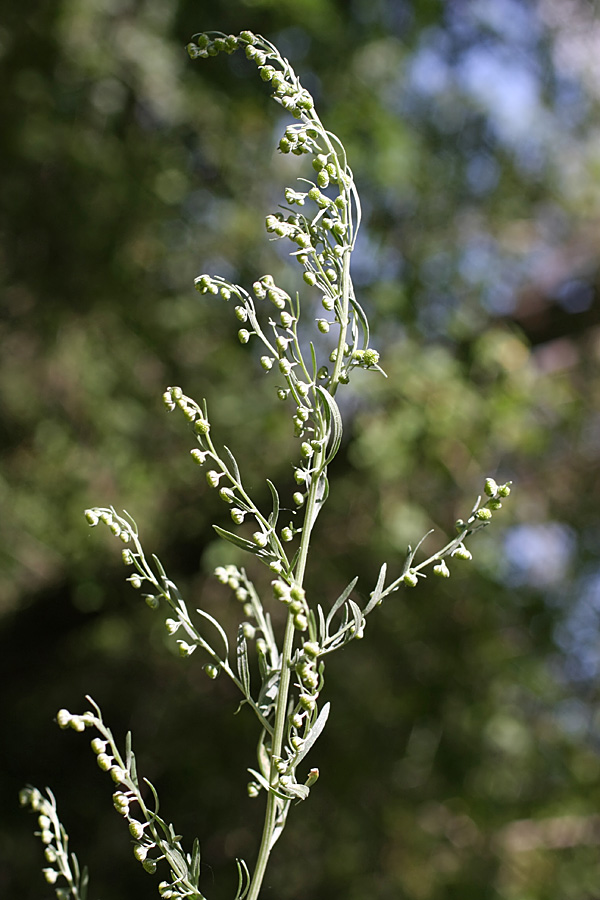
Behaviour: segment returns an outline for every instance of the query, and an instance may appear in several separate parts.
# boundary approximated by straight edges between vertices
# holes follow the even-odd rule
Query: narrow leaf
[[[236,862],[238,873],[238,888],[234,900],[244,900],[250,887],[251,877],[247,866],[244,860],[237,858]]]
[[[273,501],[273,510],[269,518],[269,523],[274,530],[277,523],[279,512],[279,498],[278,493],[273,483],[267,478],[267,483],[272,495]]]
[[[240,548],[256,555],[257,551],[257,545],[250,541],[243,538],[216,525],[211,526],[220,537]]]
[[[193,844],[190,874],[193,886],[197,888],[200,876],[201,853],[199,839],[196,838]]]
[[[330,704],[328,701],[323,707],[319,714],[300,751],[296,757],[296,761],[300,762],[306,755],[313,746],[316,741],[321,734],[326,724],[330,710]]]
[[[330,428],[329,441],[329,451],[324,466],[328,465],[338,452],[341,441],[342,433],[342,421],[338,406],[329,392],[317,385],[315,389],[324,402],[326,414]]]
[[[387,569],[387,565],[385,562],[381,567],[375,588],[371,595],[370,599],[363,613],[365,616],[369,614],[376,605],[380,602],[384,586]]]
[[[237,667],[239,676],[243,686],[245,696],[250,698],[250,674],[248,660],[248,655],[247,642],[244,633],[244,628],[241,624],[238,629],[236,650],[237,654]]]
[[[241,479],[239,469],[235,458],[232,453],[227,446],[224,446],[224,450],[225,450],[231,462],[234,476],[237,483],[241,485]]]
[[[346,601],[354,588],[359,578],[355,577],[336,600],[327,617],[326,624],[327,629],[329,629],[330,624],[335,614]]]
[[[229,645],[227,636],[224,630],[218,621],[208,613],[197,607],[196,612],[202,617],[211,622],[218,632],[223,642],[225,649],[225,660],[227,660],[229,653]]]

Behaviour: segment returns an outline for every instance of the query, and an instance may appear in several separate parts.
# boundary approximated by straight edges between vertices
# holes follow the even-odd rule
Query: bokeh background
[[[600,9],[587,0],[415,0],[35,0],[5,8],[0,29],[0,263],[1,267],[0,378],[2,465],[0,480],[0,892],[4,897],[47,898],[34,819],[18,808],[17,791],[26,782],[53,787],[74,848],[91,869],[91,900],[155,897],[157,883],[133,861],[129,836],[111,806],[111,784],[95,765],[86,739],[52,723],[59,706],[82,712],[87,692],[99,702],[116,734],[132,729],[141,769],[160,789],[164,814],[190,841],[198,834],[204,848],[204,888],[211,900],[235,895],[235,855],[254,860],[263,806],[244,794],[256,737],[251,714],[233,715],[238,700],[224,680],[208,681],[197,658],[178,659],[160,621],[127,586],[116,542],[84,524],[86,505],[123,506],[137,518],[147,549],[156,551],[193,605],[202,602],[234,627],[238,610],[210,573],[224,557],[210,526],[227,515],[189,458],[190,437],[182,421],[165,413],[160,394],[170,383],[207,400],[215,432],[234,449],[259,496],[267,475],[285,487],[297,452],[289,421],[251,347],[238,346],[231,311],[194,293],[193,277],[208,270],[248,284],[267,271],[278,277],[288,265],[281,247],[268,242],[262,224],[304,165],[273,150],[286,121],[243,54],[192,63],[183,49],[194,31],[254,29],[277,43],[302,75],[326,124],[344,140],[362,197],[365,219],[352,273],[390,379],[365,374],[345,396],[345,442],[331,472],[332,494],[315,536],[308,586],[326,604],[356,575],[366,598],[384,558],[397,573],[407,545],[433,526],[439,541],[470,508],[487,474],[516,483],[510,502],[472,545],[474,562],[453,565],[449,581],[429,579],[389,600],[370,620],[365,636],[329,662],[327,689],[333,713],[310,761],[323,774],[308,803],[298,806],[274,854],[263,893],[266,900],[552,900],[600,898],[600,477],[600,116]]]

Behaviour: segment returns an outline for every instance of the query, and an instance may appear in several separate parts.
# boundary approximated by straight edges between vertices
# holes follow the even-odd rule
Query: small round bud
[[[92,749],[95,754],[99,754],[104,752],[108,744],[108,742],[97,737],[91,740],[91,746]]]
[[[319,645],[316,642],[308,641],[303,644],[303,651],[309,658],[314,659],[318,657],[320,649]]]
[[[308,621],[306,615],[303,613],[296,613],[294,616],[294,627],[298,630],[303,632],[307,629],[308,625]],[[310,684],[309,685],[307,681],[307,686],[312,687],[316,687],[316,684]]]
[[[488,497],[495,497],[498,491],[498,486],[496,482],[493,478],[489,477],[485,479],[484,491]]]
[[[304,499],[305,499],[303,494],[299,492],[295,492],[292,499],[298,508],[304,504]]]
[[[235,507],[230,510],[230,515],[234,523],[238,525],[242,524],[244,520],[245,516],[245,512],[237,507]]]
[[[260,792],[260,786],[255,782],[249,782],[247,786],[247,793],[250,798],[254,798],[258,796]]]
[[[450,571],[447,566],[444,560],[440,560],[433,568],[433,571],[436,576],[446,578],[450,577]]]
[[[363,363],[367,367],[373,366],[378,364],[380,356],[378,352],[373,349],[369,348],[364,352]]]
[[[252,536],[253,541],[258,547],[262,548],[266,547],[268,541],[268,537],[265,533],[261,531],[256,531]]]
[[[317,280],[316,275],[312,272],[305,271],[303,275],[303,279],[307,285],[312,286],[316,285]]]
[[[200,417],[194,424],[194,429],[195,433],[199,435],[203,435],[207,434],[210,430],[210,425],[208,421]]]
[[[231,488],[224,487],[219,491],[219,495],[222,500],[227,503],[232,503],[235,497],[234,492]]]
[[[105,753],[99,753],[97,757],[97,763],[99,767],[103,771],[109,771],[112,765],[114,758]]]
[[[293,532],[291,528],[286,525],[281,531],[281,537],[284,542],[290,542],[293,538]]]
[[[60,709],[57,714],[57,722],[60,728],[63,729],[69,727],[72,718],[72,714],[68,710],[64,709]]]
[[[243,323],[247,321],[248,315],[246,308],[239,305],[235,307],[234,312],[238,320]]]
[[[496,511],[502,508],[502,504],[503,505],[501,501],[496,499],[491,499],[493,500],[489,500],[487,505],[490,510]]]
[[[287,398],[289,394],[289,390],[284,389],[282,388],[278,388],[277,391],[277,396],[279,400],[285,401]]]
[[[255,44],[256,38],[252,31],[246,30],[241,31],[239,36],[241,40],[245,42],[249,45]]]
[[[143,835],[144,831],[144,827],[141,822],[135,820],[131,820],[129,824],[129,832],[134,839],[139,840]]]
[[[58,877],[59,873],[55,869],[51,868],[43,868],[42,872],[47,883],[50,884],[54,884]]]
[[[199,465],[203,465],[206,459],[207,453],[203,452],[198,449],[191,449],[190,454],[198,466]]]
[[[299,704],[305,711],[311,712],[314,710],[316,703],[314,697],[302,694],[299,699]]]
[[[318,328],[321,333],[328,333],[330,329],[330,322],[325,319],[318,319],[317,324]]]
[[[290,593],[290,588],[283,580],[277,579],[271,583],[273,591],[274,596],[278,599],[288,598]]]
[[[99,518],[96,512],[90,508],[85,511],[85,517],[89,525],[93,527],[98,524]]]
[[[127,772],[122,768],[118,766],[113,766],[110,770],[110,775],[112,779],[115,783],[126,783],[127,779]]]
[[[509,496],[511,492],[511,482],[507,482],[498,488],[498,496],[505,498]]]
[[[148,607],[153,610],[157,609],[160,605],[160,601],[158,597],[154,595],[146,595],[144,599]]]
[[[220,566],[215,569],[214,574],[217,580],[223,584],[227,584],[229,576],[226,567]]]
[[[460,518],[456,520],[455,525],[455,529],[457,532],[461,532],[465,527],[465,523],[463,519]]]
[[[250,338],[250,333],[245,329],[240,329],[238,332],[238,338],[241,344],[247,344]]]
[[[142,585],[142,580],[139,575],[135,574],[130,576],[127,580],[131,585],[134,589],[140,589]]]
[[[479,508],[475,514],[475,518],[481,521],[490,521],[492,518],[492,513],[489,509],[485,508]]]
[[[262,366],[265,371],[269,371],[272,367],[273,363],[273,358],[266,356],[262,356],[260,360]]]
[[[309,458],[313,456],[314,452],[313,448],[311,446],[309,442],[303,442],[301,445],[301,453],[304,458]]]
[[[170,635],[174,634],[179,628],[181,623],[171,618],[167,618],[165,621],[165,626],[168,633]]]
[[[417,575],[413,570],[409,570],[403,577],[404,584],[410,587],[414,587],[418,584],[418,579]]]
[[[217,488],[219,481],[223,474],[218,472],[215,470],[209,470],[206,475],[207,482],[210,487]]]
[[[218,676],[220,671],[218,667],[212,664],[207,664],[203,667],[206,675],[212,680],[216,679]]]
[[[323,296],[322,300],[322,304],[323,308],[327,311],[333,311],[335,304],[334,298],[327,296]]]
[[[142,865],[145,871],[150,874],[155,874],[157,868],[157,864],[155,860],[151,859],[144,859]]]
[[[185,641],[182,640],[178,642],[179,655],[183,658],[189,657],[194,651],[196,648]]]
[[[294,317],[287,312],[283,311],[280,315],[280,319],[281,325],[285,328],[290,328],[294,321]]]
[[[462,543],[452,552],[451,556],[461,560],[467,561],[472,559],[472,554]]]

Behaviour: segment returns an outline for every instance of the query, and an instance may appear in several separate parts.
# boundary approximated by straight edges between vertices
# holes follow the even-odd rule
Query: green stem
[[[295,628],[292,614],[288,613],[285,630],[281,659],[280,680],[276,707],[272,741],[270,783],[274,784],[278,775],[276,767],[277,760],[281,758],[285,731],[291,675],[290,661],[292,656]],[[255,868],[246,900],[258,900],[259,895],[271,851],[272,836],[276,823],[278,799],[274,792],[268,793],[262,837]],[[311,534],[317,514],[317,494],[324,454],[324,449],[316,455],[314,473],[309,489],[304,520],[305,524],[302,534],[294,583],[302,588],[306,565]]]

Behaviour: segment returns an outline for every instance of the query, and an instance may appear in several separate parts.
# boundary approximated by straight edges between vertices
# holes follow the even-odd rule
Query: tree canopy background
[[[184,46],[196,31],[252,29],[278,44],[314,95],[322,120],[345,142],[366,213],[353,273],[389,378],[366,375],[347,400],[344,451],[331,470],[332,497],[319,523],[308,587],[332,600],[355,574],[366,598],[383,559],[399,570],[407,546],[431,527],[451,534],[455,517],[467,513],[487,474],[515,482],[514,497],[447,582],[431,578],[389,600],[369,623],[365,638],[331,660],[326,689],[333,713],[313,759],[322,776],[308,803],[296,808],[271,862],[264,898],[564,900],[600,898],[600,719],[597,708],[600,661],[600,371],[599,225],[600,215],[600,15],[587,0],[477,0],[473,3],[389,0],[211,0],[210,4],[179,0],[35,0],[6,10],[0,32],[0,214],[2,471],[0,477],[0,632],[2,671],[0,892],[27,900],[53,894],[40,876],[41,855],[32,820],[17,807],[18,789],[27,782],[53,787],[75,852],[91,866],[91,896],[120,900],[151,896],[157,889],[138,865],[85,739],[59,732],[52,720],[61,705],[82,712],[85,692],[97,699],[116,734],[132,729],[141,769],[159,788],[165,816],[204,847],[206,893],[215,898],[234,896],[234,856],[254,859],[263,802],[244,796],[255,727],[222,680],[208,682],[198,662],[177,659],[158,619],[129,590],[115,545],[84,524],[85,506],[113,504],[134,514],[144,538],[188,593],[227,616],[232,603],[210,576],[228,554],[209,527],[224,511],[188,458],[189,436],[162,408],[161,393],[171,383],[208,402],[213,424],[259,489],[266,475],[284,484],[297,450],[270,380],[235,338],[235,325],[224,304],[211,305],[192,291],[193,276],[211,270],[244,284],[288,270],[285,256],[264,235],[264,221],[303,166],[274,150],[285,121],[242,54],[191,64]]]

